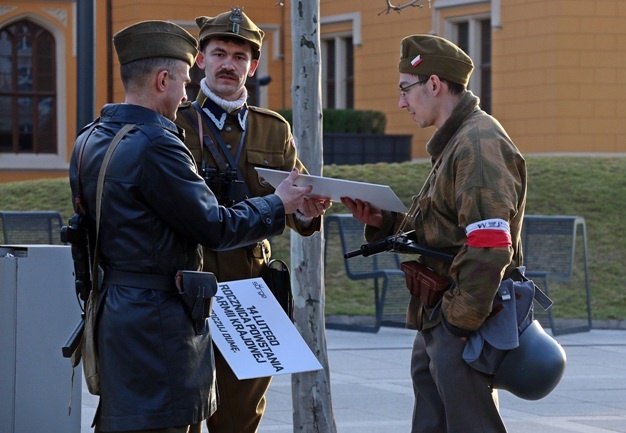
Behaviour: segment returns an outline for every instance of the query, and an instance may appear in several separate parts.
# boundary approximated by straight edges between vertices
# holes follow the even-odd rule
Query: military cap
[[[113,40],[120,64],[123,65],[138,60],[157,57],[172,58],[182,60],[192,66],[198,53],[198,43],[192,35],[181,27],[171,22],[154,20],[140,22],[125,28],[114,35]]]
[[[259,59],[264,32],[251,20],[247,16],[239,7],[231,8],[231,12],[225,12],[215,17],[211,17],[201,16],[196,18],[196,23],[199,28],[199,37],[200,45],[205,40],[212,37],[221,36],[235,37],[249,43],[252,48],[253,59]]]
[[[443,79],[466,86],[474,67],[472,60],[466,53],[453,43],[441,37],[429,35],[412,35],[403,39],[401,43],[401,58],[399,64],[399,72],[425,76],[436,75]]]

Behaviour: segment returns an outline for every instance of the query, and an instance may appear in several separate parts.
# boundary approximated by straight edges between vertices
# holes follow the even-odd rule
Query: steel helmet
[[[536,319],[521,334],[519,340],[519,346],[506,354],[500,366],[494,376],[492,384],[494,388],[506,390],[523,399],[530,400],[538,400],[548,395],[557,385],[563,376],[566,364],[566,355],[560,344],[553,338],[545,332]]]

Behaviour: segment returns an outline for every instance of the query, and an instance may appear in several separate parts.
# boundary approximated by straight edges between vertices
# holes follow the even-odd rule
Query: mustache
[[[214,74],[217,76],[215,77],[220,77],[224,76],[238,80],[240,78],[239,77],[235,72],[223,69]]]

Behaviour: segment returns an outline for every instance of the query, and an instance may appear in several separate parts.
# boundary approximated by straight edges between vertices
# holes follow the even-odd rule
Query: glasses
[[[428,77],[423,79],[407,85],[403,87],[399,85],[399,93],[401,98],[405,98],[407,95],[409,90],[413,87],[419,84],[423,84],[427,82],[430,78],[431,77]]]

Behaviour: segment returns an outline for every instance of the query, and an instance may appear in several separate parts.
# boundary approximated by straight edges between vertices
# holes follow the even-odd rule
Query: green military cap
[[[231,12],[225,12],[215,17],[208,17],[202,16],[196,18],[196,22],[199,28],[199,38],[200,44],[208,38],[218,36],[225,36],[238,38],[247,42],[251,45],[254,59],[259,59],[264,32],[251,20],[247,16],[239,7],[231,8]]]
[[[192,35],[181,27],[171,22],[155,20],[148,20],[129,26],[115,34],[113,40],[121,66],[122,65],[141,59],[160,57],[180,59],[192,66],[198,53],[198,43]]]
[[[425,76],[436,75],[443,79],[466,86],[474,67],[472,60],[466,53],[453,43],[441,37],[429,35],[412,35],[403,39],[401,43],[401,58],[399,64],[399,72]]]

